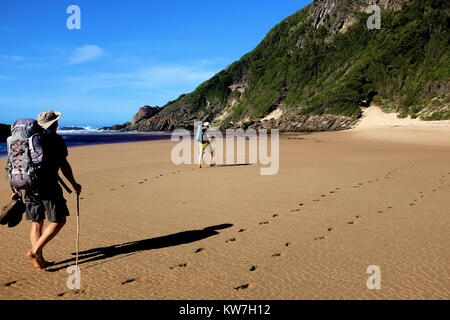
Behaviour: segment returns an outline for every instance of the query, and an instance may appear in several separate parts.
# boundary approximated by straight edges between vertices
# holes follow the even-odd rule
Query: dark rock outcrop
[[[122,131],[126,131],[127,129],[131,124],[131,122],[127,122],[123,124],[112,125],[114,126],[100,128],[100,130],[107,130]]]
[[[258,130],[263,129],[271,130],[272,129],[278,129],[282,132],[307,132],[330,131],[337,131],[349,129],[357,123],[357,119],[345,116],[327,115],[317,116],[319,115],[302,115],[300,116],[293,116],[289,117],[283,116],[278,119],[274,119],[257,121],[252,120],[238,125],[233,125],[229,124],[221,127],[220,130],[231,129],[229,128],[235,129],[240,128],[245,130],[251,128]]]
[[[139,109],[139,110],[133,118],[132,121],[131,125],[133,126],[137,124],[139,122],[143,120],[148,119],[155,115],[161,111],[161,108],[157,106],[156,107],[152,107],[147,105]]]

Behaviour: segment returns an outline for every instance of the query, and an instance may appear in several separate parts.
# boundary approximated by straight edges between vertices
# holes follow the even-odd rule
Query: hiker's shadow
[[[218,164],[214,167],[230,167],[247,166],[251,166],[255,164],[253,163],[240,163],[236,164]]]
[[[164,236],[119,244],[109,246],[90,249],[79,253],[79,265],[90,262],[99,261],[118,256],[130,255],[142,251],[165,248],[195,242],[219,234],[216,230],[222,230],[234,226],[231,224],[222,224],[219,225],[207,227],[201,230],[194,230],[186,231]],[[50,268],[45,270],[49,272],[55,272],[66,268],[75,263],[75,258],[65,260],[56,263]]]

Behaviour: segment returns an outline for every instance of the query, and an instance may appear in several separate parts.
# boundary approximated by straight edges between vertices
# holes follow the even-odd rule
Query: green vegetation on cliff
[[[244,119],[259,119],[281,105],[287,115],[321,115],[325,114],[344,115],[357,118],[361,115],[360,107],[375,100],[388,109],[399,112],[401,116],[420,117],[424,120],[450,119],[449,102],[450,73],[449,34],[449,2],[445,0],[390,0],[401,5],[401,10],[382,10],[381,30],[367,30],[366,21],[370,15],[360,10],[367,5],[366,1],[354,0],[336,0],[334,10],[327,10],[326,5],[334,0],[322,0],[313,3],[283,21],[273,28],[255,49],[201,85],[194,91],[168,103],[160,114],[170,114],[176,119],[184,118],[213,119],[226,110],[221,119],[222,123],[231,122],[235,123]],[[316,20],[318,11],[326,13],[319,24]],[[231,90],[235,84],[242,86],[243,90]]]

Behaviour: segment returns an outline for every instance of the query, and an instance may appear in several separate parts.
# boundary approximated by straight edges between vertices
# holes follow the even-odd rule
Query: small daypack
[[[8,155],[6,171],[11,187],[17,190],[34,190],[37,185],[37,171],[43,159],[43,150],[41,145],[41,141],[43,129],[39,126],[35,120],[31,119],[20,119],[13,123],[11,127],[11,136],[7,138],[7,143]]]

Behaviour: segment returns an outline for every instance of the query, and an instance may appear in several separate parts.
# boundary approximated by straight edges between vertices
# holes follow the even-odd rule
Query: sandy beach
[[[280,167],[277,175],[260,176],[259,165],[208,167],[200,170],[194,165],[174,165],[169,158],[175,142],[158,141],[79,147],[69,149],[69,159],[83,188],[81,203],[81,290],[66,289],[67,267],[74,264],[76,229],[76,197],[65,193],[71,213],[65,228],[44,250],[46,259],[57,263],[45,271],[36,271],[24,255],[30,247],[28,236],[30,224],[26,219],[14,229],[0,228],[0,299],[449,299],[450,128],[446,126],[434,127],[376,127],[364,125],[356,129],[340,132],[286,135],[280,139]],[[381,268],[382,290],[370,290],[366,287],[367,267],[375,264]],[[6,203],[11,193],[5,180],[0,186],[0,202]]]

